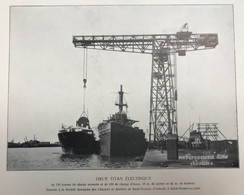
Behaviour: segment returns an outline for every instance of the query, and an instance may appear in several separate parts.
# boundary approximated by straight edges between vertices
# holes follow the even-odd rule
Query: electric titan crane
[[[176,53],[180,56],[185,56],[188,51],[211,49],[215,48],[218,43],[218,38],[217,34],[210,33],[204,34],[194,34],[188,31],[188,25],[187,23],[182,26],[180,31],[175,34],[159,34],[137,35],[108,35],[86,36],[73,36],[73,43],[75,47],[80,48],[126,52],[137,53],[152,54],[152,60],[151,84],[150,105],[149,137],[149,143],[156,143],[161,140],[166,140],[173,136],[177,140],[178,131],[177,122],[177,106],[176,71],[175,67],[171,61],[171,56]]]

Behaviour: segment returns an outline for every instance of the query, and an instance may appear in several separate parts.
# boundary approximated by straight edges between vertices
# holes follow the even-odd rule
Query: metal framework
[[[196,123],[198,132],[201,132],[203,139],[208,140],[214,141],[227,140],[227,139],[222,132],[218,129],[217,125],[219,124],[217,123]]]
[[[227,139],[224,135],[219,129],[217,126],[218,126],[218,123],[196,123],[197,132],[200,132],[203,138],[203,139],[207,140],[216,141],[227,140]],[[185,134],[188,132],[193,132],[194,130],[195,123],[192,123],[186,131],[179,138],[179,140],[187,140],[190,138],[185,137]]]
[[[160,34],[138,35],[112,35],[90,36],[73,36],[73,43],[75,47],[80,48],[115,51],[122,52],[138,53],[151,54],[152,56],[151,90],[150,101],[150,110],[149,133],[149,141],[152,142],[167,139],[167,134],[178,134],[177,119],[177,103],[176,74],[175,67],[171,62],[172,54],[178,53],[181,56],[185,56],[188,51],[202,50],[215,48],[218,43],[218,38],[217,34],[193,34],[192,32],[182,31],[175,34]]]

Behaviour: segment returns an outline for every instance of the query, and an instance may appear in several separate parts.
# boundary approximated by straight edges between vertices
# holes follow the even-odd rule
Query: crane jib
[[[73,36],[73,44],[77,47],[82,47],[87,48],[91,47],[93,49],[108,49],[115,50],[117,49],[123,51],[133,52],[137,52],[136,49],[139,49],[141,53],[147,52],[153,50],[153,45],[155,44],[154,50],[160,50],[166,48],[170,49],[174,52],[179,52],[179,55],[182,55],[182,51],[188,51],[202,49],[208,49],[215,48],[218,44],[218,35],[213,33],[205,34],[193,34],[190,32],[179,32],[175,34],[163,35],[135,35],[113,36],[115,35],[110,36],[106,35],[98,36]]]

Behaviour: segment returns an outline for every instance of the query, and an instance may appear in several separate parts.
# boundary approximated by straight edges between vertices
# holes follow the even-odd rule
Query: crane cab
[[[186,31],[180,31],[182,32],[177,32],[176,35],[177,39],[181,40],[185,40],[189,39],[192,34],[192,32]]]

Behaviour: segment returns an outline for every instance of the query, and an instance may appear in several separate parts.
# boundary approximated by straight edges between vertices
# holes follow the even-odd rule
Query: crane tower
[[[151,82],[150,103],[149,138],[149,143],[156,143],[161,140],[165,140],[172,135],[178,135],[177,118],[177,102],[176,75],[175,66],[171,61],[172,55],[178,53],[179,56],[185,56],[186,52],[198,50],[213,49],[218,45],[218,37],[216,33],[194,34],[188,30],[188,26],[186,22],[183,26],[180,31],[175,34],[158,34],[136,35],[107,35],[85,36],[73,36],[73,43],[75,47],[100,50],[107,50],[112,51],[136,53],[151,54],[152,56]]]

